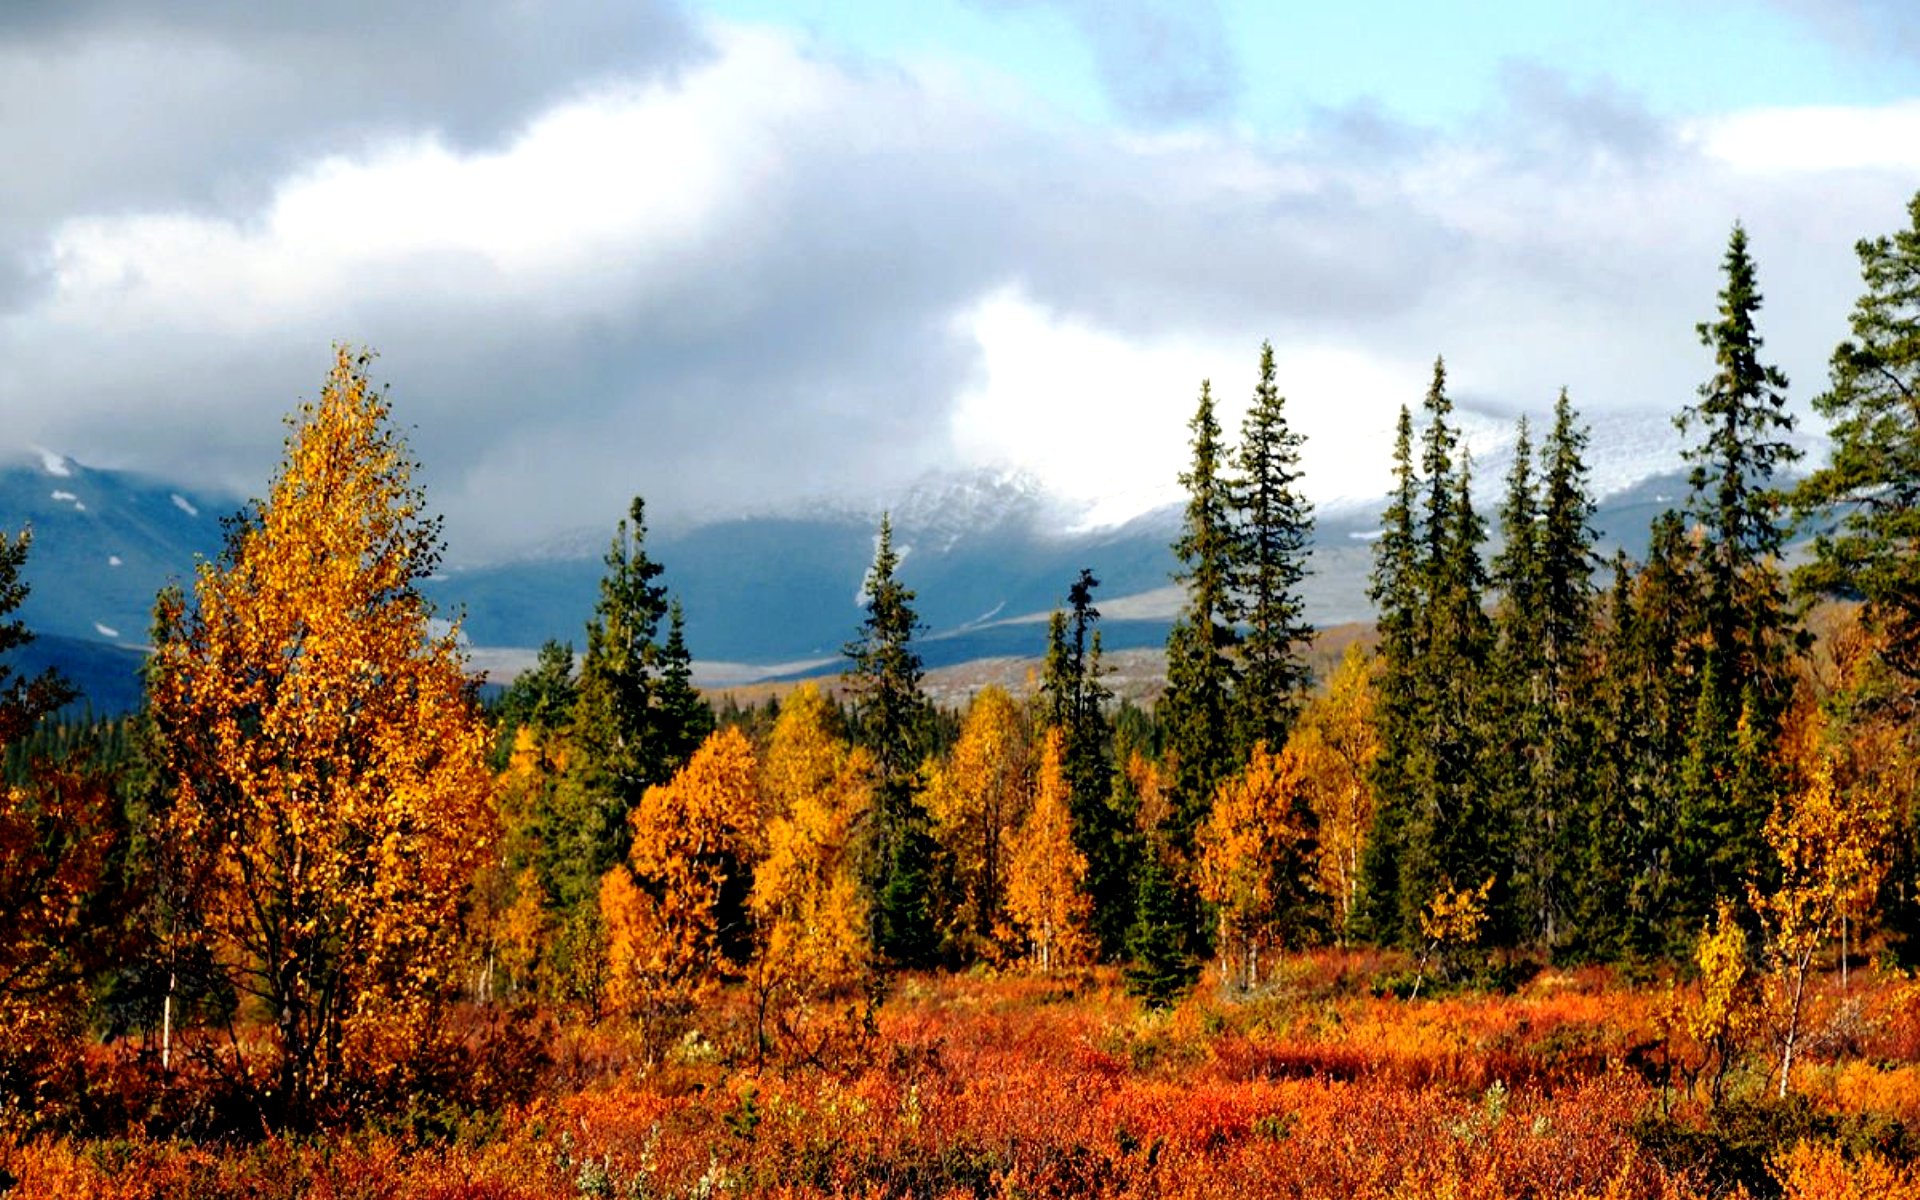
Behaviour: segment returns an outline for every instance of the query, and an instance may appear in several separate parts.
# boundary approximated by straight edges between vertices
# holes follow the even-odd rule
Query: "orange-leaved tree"
[[[632,837],[628,859],[605,873],[600,892],[600,912],[606,928],[609,1002],[617,1010],[639,1018],[652,1034],[660,1031],[746,961],[751,941],[746,902],[760,829],[758,765],[751,745],[736,727],[712,733],[669,783],[650,787],[628,818]]]
[[[1275,754],[1260,742],[1245,768],[1219,785],[1208,820],[1196,835],[1200,895],[1218,908],[1222,982],[1249,989],[1260,981],[1260,953],[1272,942],[1305,927],[1313,893],[1315,869],[1313,818],[1306,802],[1305,783],[1298,755],[1289,747]]]
[[[1064,735],[1057,726],[1046,732],[1032,806],[1019,829],[1010,864],[1007,905],[1011,918],[1025,938],[1042,973],[1081,963],[1092,955],[1091,905],[1083,887],[1088,863],[1073,843],[1068,785],[1064,769]]]
[[[88,980],[103,964],[125,922],[111,858],[123,834],[109,781],[79,763],[34,762],[23,787],[0,780],[0,956],[0,1133],[16,1125],[50,1121],[78,1096],[82,1056],[74,1051],[83,1032]],[[29,678],[13,678],[11,667],[0,661],[0,752],[18,744],[40,720],[71,698],[72,691],[51,670]],[[0,624],[0,654],[32,640],[22,621],[10,616],[28,591],[20,575],[32,538],[28,531],[12,537],[0,530]]]
[[[433,1038],[437,1011],[455,985],[460,905],[494,833],[486,730],[452,630],[436,631],[416,585],[438,562],[438,521],[425,517],[403,441],[390,425],[387,400],[366,378],[367,356],[341,348],[319,399],[290,416],[285,459],[267,494],[232,521],[223,557],[198,570],[192,601],[171,588],[158,601],[148,693],[174,798],[164,828],[170,856],[195,879],[186,929],[211,952],[253,1026],[234,1030],[230,1050],[267,1121],[309,1122],[406,1086],[405,1067]]]
[[[1004,958],[1013,952],[1006,910],[1008,855],[1031,801],[1033,766],[1027,723],[1018,703],[1002,688],[991,686],[982,689],[971,702],[959,737],[946,759],[935,766],[925,797],[940,854],[941,869],[953,893],[951,926],[945,931],[948,942],[957,945],[970,957]]]
[[[872,959],[867,934],[868,908],[860,877],[859,841],[865,834],[876,774],[873,758],[864,748],[850,749],[830,734],[828,702],[811,683],[789,697],[770,736],[762,768],[763,791],[772,814],[766,829],[766,853],[755,869],[751,903],[757,939],[749,976],[755,1011],[757,1059],[779,1042],[789,1056],[820,1061],[836,1035],[864,1033],[874,996]]]

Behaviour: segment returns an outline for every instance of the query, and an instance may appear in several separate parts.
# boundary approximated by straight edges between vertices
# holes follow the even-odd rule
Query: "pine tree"
[[[1884,660],[1909,680],[1920,680],[1920,420],[1914,416],[1920,408],[1920,193],[1908,204],[1909,228],[1855,245],[1866,289],[1856,302],[1850,321],[1851,335],[1832,354],[1828,390],[1813,400],[1814,409],[1830,422],[1831,460],[1799,485],[1793,499],[1801,514],[1826,513],[1834,526],[1816,536],[1814,560],[1797,571],[1795,582],[1802,590],[1857,596],[1865,601],[1867,621],[1884,636]]]
[[[930,896],[934,850],[927,814],[919,801],[917,771],[928,724],[928,705],[920,689],[924,668],[911,640],[921,626],[912,606],[914,595],[896,576],[900,556],[893,549],[890,517],[882,516],[874,560],[863,587],[867,613],[860,636],[843,649],[851,664],[843,676],[853,704],[852,726],[874,757],[878,777],[869,871],[871,937],[878,956],[899,966],[928,966],[938,949],[936,922]]]
[[[1209,383],[1202,382],[1197,410],[1190,423],[1192,462],[1179,478],[1188,495],[1181,533],[1173,548],[1181,566],[1175,579],[1185,587],[1186,602],[1170,633],[1167,648],[1167,685],[1156,712],[1174,770],[1173,844],[1183,853],[1190,847],[1193,830],[1203,821],[1215,787],[1235,767],[1231,709],[1239,674],[1230,653],[1238,641],[1235,624],[1238,613],[1232,594],[1232,569],[1235,555],[1231,490],[1222,473],[1224,452]]]
[[[1234,485],[1239,525],[1234,584],[1246,625],[1241,656],[1243,674],[1237,696],[1240,745],[1250,747],[1263,741],[1272,748],[1284,745],[1312,676],[1302,656],[1314,633],[1305,619],[1300,586],[1308,571],[1307,559],[1313,522],[1311,505],[1300,492],[1300,452],[1305,439],[1287,424],[1284,399],[1276,386],[1272,343],[1263,343],[1256,391],[1243,426]]]

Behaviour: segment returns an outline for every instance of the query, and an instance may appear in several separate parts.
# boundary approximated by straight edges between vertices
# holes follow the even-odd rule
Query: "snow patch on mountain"
[[[39,455],[43,468],[47,474],[59,477],[70,477],[72,473],[70,461],[63,456],[59,454],[41,447],[34,447],[35,452]]]
[[[200,510],[190,501],[179,493],[175,492],[170,494],[171,501],[174,506],[191,517],[200,517]]]
[[[96,621],[93,626],[98,633],[103,636],[112,639],[117,639],[121,636],[118,630]]]

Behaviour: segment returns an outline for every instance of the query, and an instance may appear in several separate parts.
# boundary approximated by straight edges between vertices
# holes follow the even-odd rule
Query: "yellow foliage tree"
[[[1094,949],[1089,926],[1092,906],[1082,887],[1088,864],[1072,841],[1068,788],[1064,772],[1064,734],[1057,727],[1048,729],[1041,757],[1034,801],[1019,831],[1010,862],[1007,903],[1010,917],[1030,946],[1040,971],[1049,972],[1085,961]]]
[[[1699,975],[1700,994],[1683,1016],[1688,1035],[1704,1049],[1705,1057],[1700,1069],[1711,1068],[1710,1096],[1717,1104],[1727,1075],[1757,1019],[1746,933],[1741,927],[1734,904],[1725,898],[1719,902],[1714,923],[1703,931],[1695,946],[1694,959]]]
[[[1446,956],[1478,944],[1487,920],[1486,906],[1495,881],[1494,876],[1489,876],[1476,888],[1457,888],[1444,880],[1419,915],[1423,944],[1412,994],[1416,998],[1424,979],[1425,968],[1436,955],[1442,956],[1442,966],[1446,966]]]
[[[1350,647],[1330,680],[1327,692],[1315,698],[1305,710],[1288,744],[1299,760],[1310,806],[1317,823],[1319,887],[1332,903],[1335,931],[1343,942],[1352,925],[1361,883],[1361,870],[1376,805],[1370,778],[1381,747],[1374,715],[1375,701],[1369,656],[1358,645]]]
[[[746,959],[749,939],[745,901],[759,833],[758,765],[751,745],[736,727],[712,733],[670,783],[650,787],[630,815],[632,842],[627,862],[615,866],[603,877],[599,900],[607,938],[607,1000],[615,1008],[651,1024],[685,1010]]]
[[[858,847],[872,803],[876,767],[865,749],[849,750],[829,735],[826,700],[809,684],[790,697],[769,739],[762,779],[777,811],[766,830],[766,853],[756,869],[750,902],[758,936],[749,980],[755,1002],[757,1055],[762,1057],[776,1042],[797,1057],[820,1060],[835,1033],[863,1033],[873,998],[867,903],[860,883]]]
[[[174,798],[166,829],[172,859],[201,883],[193,893],[203,935],[236,994],[264,1021],[264,1038],[237,1038],[232,1046],[267,1120],[322,1118],[351,1084],[380,1086],[428,1040],[436,1008],[454,986],[460,905],[494,834],[487,734],[452,631],[435,632],[415,584],[437,563],[438,524],[424,515],[403,442],[389,426],[387,402],[364,375],[368,357],[341,349],[320,398],[291,417],[286,458],[267,495],[235,520],[223,558],[200,568],[191,607],[176,589],[160,598],[148,688]]]
[[[1006,881],[1008,852],[1031,803],[1033,766],[1027,724],[1019,705],[1001,688],[989,686],[974,696],[959,737],[946,760],[936,766],[924,797],[934,824],[934,835],[955,895],[947,937],[970,954],[1001,958],[1014,949],[1007,944]]]
[[[1244,769],[1219,785],[1208,819],[1196,838],[1199,891],[1218,911],[1222,983],[1249,989],[1259,983],[1261,951],[1276,938],[1277,928],[1290,914],[1285,910],[1301,901],[1313,863],[1300,852],[1311,846],[1312,833],[1304,802],[1305,781],[1299,757],[1290,747],[1275,755],[1261,742]]]
[[[1890,809],[1873,790],[1842,796],[1835,785],[1832,757],[1815,748],[1804,785],[1784,794],[1767,821],[1765,835],[1781,866],[1781,885],[1768,895],[1749,885],[1751,903],[1762,919],[1778,1017],[1781,1058],[1777,1088],[1782,1098],[1788,1093],[1795,1056],[1804,1035],[1809,983],[1816,955],[1835,931],[1848,907],[1877,888],[1891,825]]]

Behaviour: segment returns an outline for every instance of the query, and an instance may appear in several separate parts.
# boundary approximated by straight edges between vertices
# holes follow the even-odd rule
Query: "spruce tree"
[[[1392,456],[1393,485],[1375,546],[1368,593],[1375,609],[1380,638],[1377,713],[1382,750],[1374,762],[1372,782],[1377,799],[1374,824],[1364,852],[1360,923],[1366,934],[1383,943],[1397,940],[1400,928],[1400,882],[1403,839],[1414,809],[1414,758],[1419,736],[1420,659],[1425,645],[1420,635],[1424,604],[1416,520],[1418,478],[1413,460],[1413,422],[1407,406],[1399,410]]]
[[[1122,973],[1127,990],[1154,1008],[1170,1007],[1195,984],[1201,964],[1189,951],[1185,926],[1187,910],[1174,874],[1164,860],[1165,847],[1151,843],[1145,850],[1138,881],[1137,916],[1128,933],[1126,945],[1130,961]]]
[[[861,742],[873,753],[878,773],[874,831],[867,877],[870,894],[870,937],[875,950],[884,960],[900,966],[929,966],[937,949],[937,928],[930,898],[934,846],[926,813],[919,800],[917,771],[929,724],[929,707],[920,687],[924,668],[911,640],[921,627],[912,605],[915,595],[896,576],[900,556],[893,549],[890,517],[882,515],[874,561],[863,586],[866,612],[861,635],[843,648],[850,665],[843,677],[852,699],[852,726]]]
[[[1799,455],[1786,437],[1794,423],[1785,409],[1787,380],[1776,368],[1762,363],[1755,317],[1761,303],[1745,233],[1736,223],[1723,265],[1726,280],[1716,321],[1698,326],[1703,344],[1715,353],[1715,373],[1699,390],[1700,399],[1676,420],[1681,430],[1702,435],[1685,453],[1691,465],[1688,509],[1702,531],[1704,661],[1681,781],[1678,876],[1684,882],[1678,919],[1695,924],[1704,920],[1716,899],[1766,868],[1768,857],[1761,832],[1778,786],[1752,784],[1753,765],[1738,757],[1743,743],[1773,744],[1793,688],[1789,656],[1798,643],[1797,619],[1788,603],[1778,563],[1787,533],[1774,477]]]
[[[631,502],[628,519],[619,522],[605,561],[607,569],[587,634],[575,700],[574,727],[581,754],[581,789],[563,820],[576,826],[573,836],[585,852],[586,861],[577,864],[587,881],[595,880],[627,853],[627,815],[648,787],[670,777],[654,713],[659,663],[658,626],[667,611],[666,588],[657,582],[663,568],[646,555],[644,501],[636,496]]]
[[[1222,472],[1224,452],[1209,383],[1202,382],[1197,410],[1190,423],[1192,462],[1179,479],[1188,495],[1180,536],[1172,547],[1181,567],[1174,578],[1185,587],[1186,602],[1170,633],[1167,648],[1167,684],[1157,712],[1164,735],[1164,752],[1174,760],[1172,839],[1181,854],[1189,850],[1194,829],[1205,817],[1216,785],[1236,768],[1231,708],[1239,675],[1231,654],[1238,641],[1231,574],[1235,555],[1231,490]]]
[[[1093,627],[1100,615],[1091,598],[1100,581],[1084,568],[1068,590],[1069,611],[1055,611],[1050,619],[1048,652],[1041,686],[1045,722],[1064,731],[1064,763],[1075,847],[1088,863],[1085,885],[1093,904],[1092,929],[1102,957],[1110,959],[1124,955],[1126,934],[1133,915],[1135,886],[1132,873],[1135,853],[1129,822],[1113,806],[1112,730],[1104,708],[1112,694],[1101,681],[1100,635]]]
[[[669,776],[683,767],[715,728],[714,712],[692,682],[692,660],[685,638],[683,610],[679,599],[670,602],[668,636],[660,651],[660,675],[657,700],[657,723],[660,730],[664,767]]]
[[[1782,586],[1779,558],[1789,530],[1775,478],[1800,455],[1788,438],[1794,421],[1785,408],[1787,380],[1777,368],[1760,362],[1762,343],[1754,321],[1762,302],[1744,229],[1736,223],[1723,264],[1726,283],[1719,296],[1719,319],[1697,326],[1703,345],[1714,352],[1715,374],[1699,388],[1699,402],[1685,409],[1675,422],[1683,433],[1698,433],[1701,439],[1684,452],[1690,465],[1688,512],[1704,531],[1705,627],[1708,649],[1719,657],[1726,681],[1745,680],[1758,688],[1770,723],[1784,708],[1791,685],[1786,663],[1796,626]]]
[[[1796,571],[1795,584],[1803,590],[1862,598],[1868,623],[1883,636],[1883,659],[1909,681],[1920,681],[1920,421],[1913,415],[1920,406],[1920,193],[1908,205],[1910,225],[1890,236],[1860,241],[1856,246],[1865,287],[1850,316],[1851,335],[1832,352],[1828,390],[1813,399],[1814,409],[1830,422],[1831,459],[1797,487],[1793,503],[1802,514],[1823,514],[1831,525],[1816,536],[1814,560]]]
[[[1274,753],[1283,747],[1312,676],[1303,656],[1314,632],[1305,619],[1300,587],[1306,575],[1313,520],[1311,506],[1300,490],[1302,437],[1287,424],[1284,399],[1276,385],[1272,343],[1263,343],[1254,400],[1245,418],[1237,460],[1235,498],[1238,511],[1238,539],[1234,583],[1244,617],[1245,631],[1241,649],[1242,676],[1238,693],[1240,744],[1247,748],[1264,741]]]

